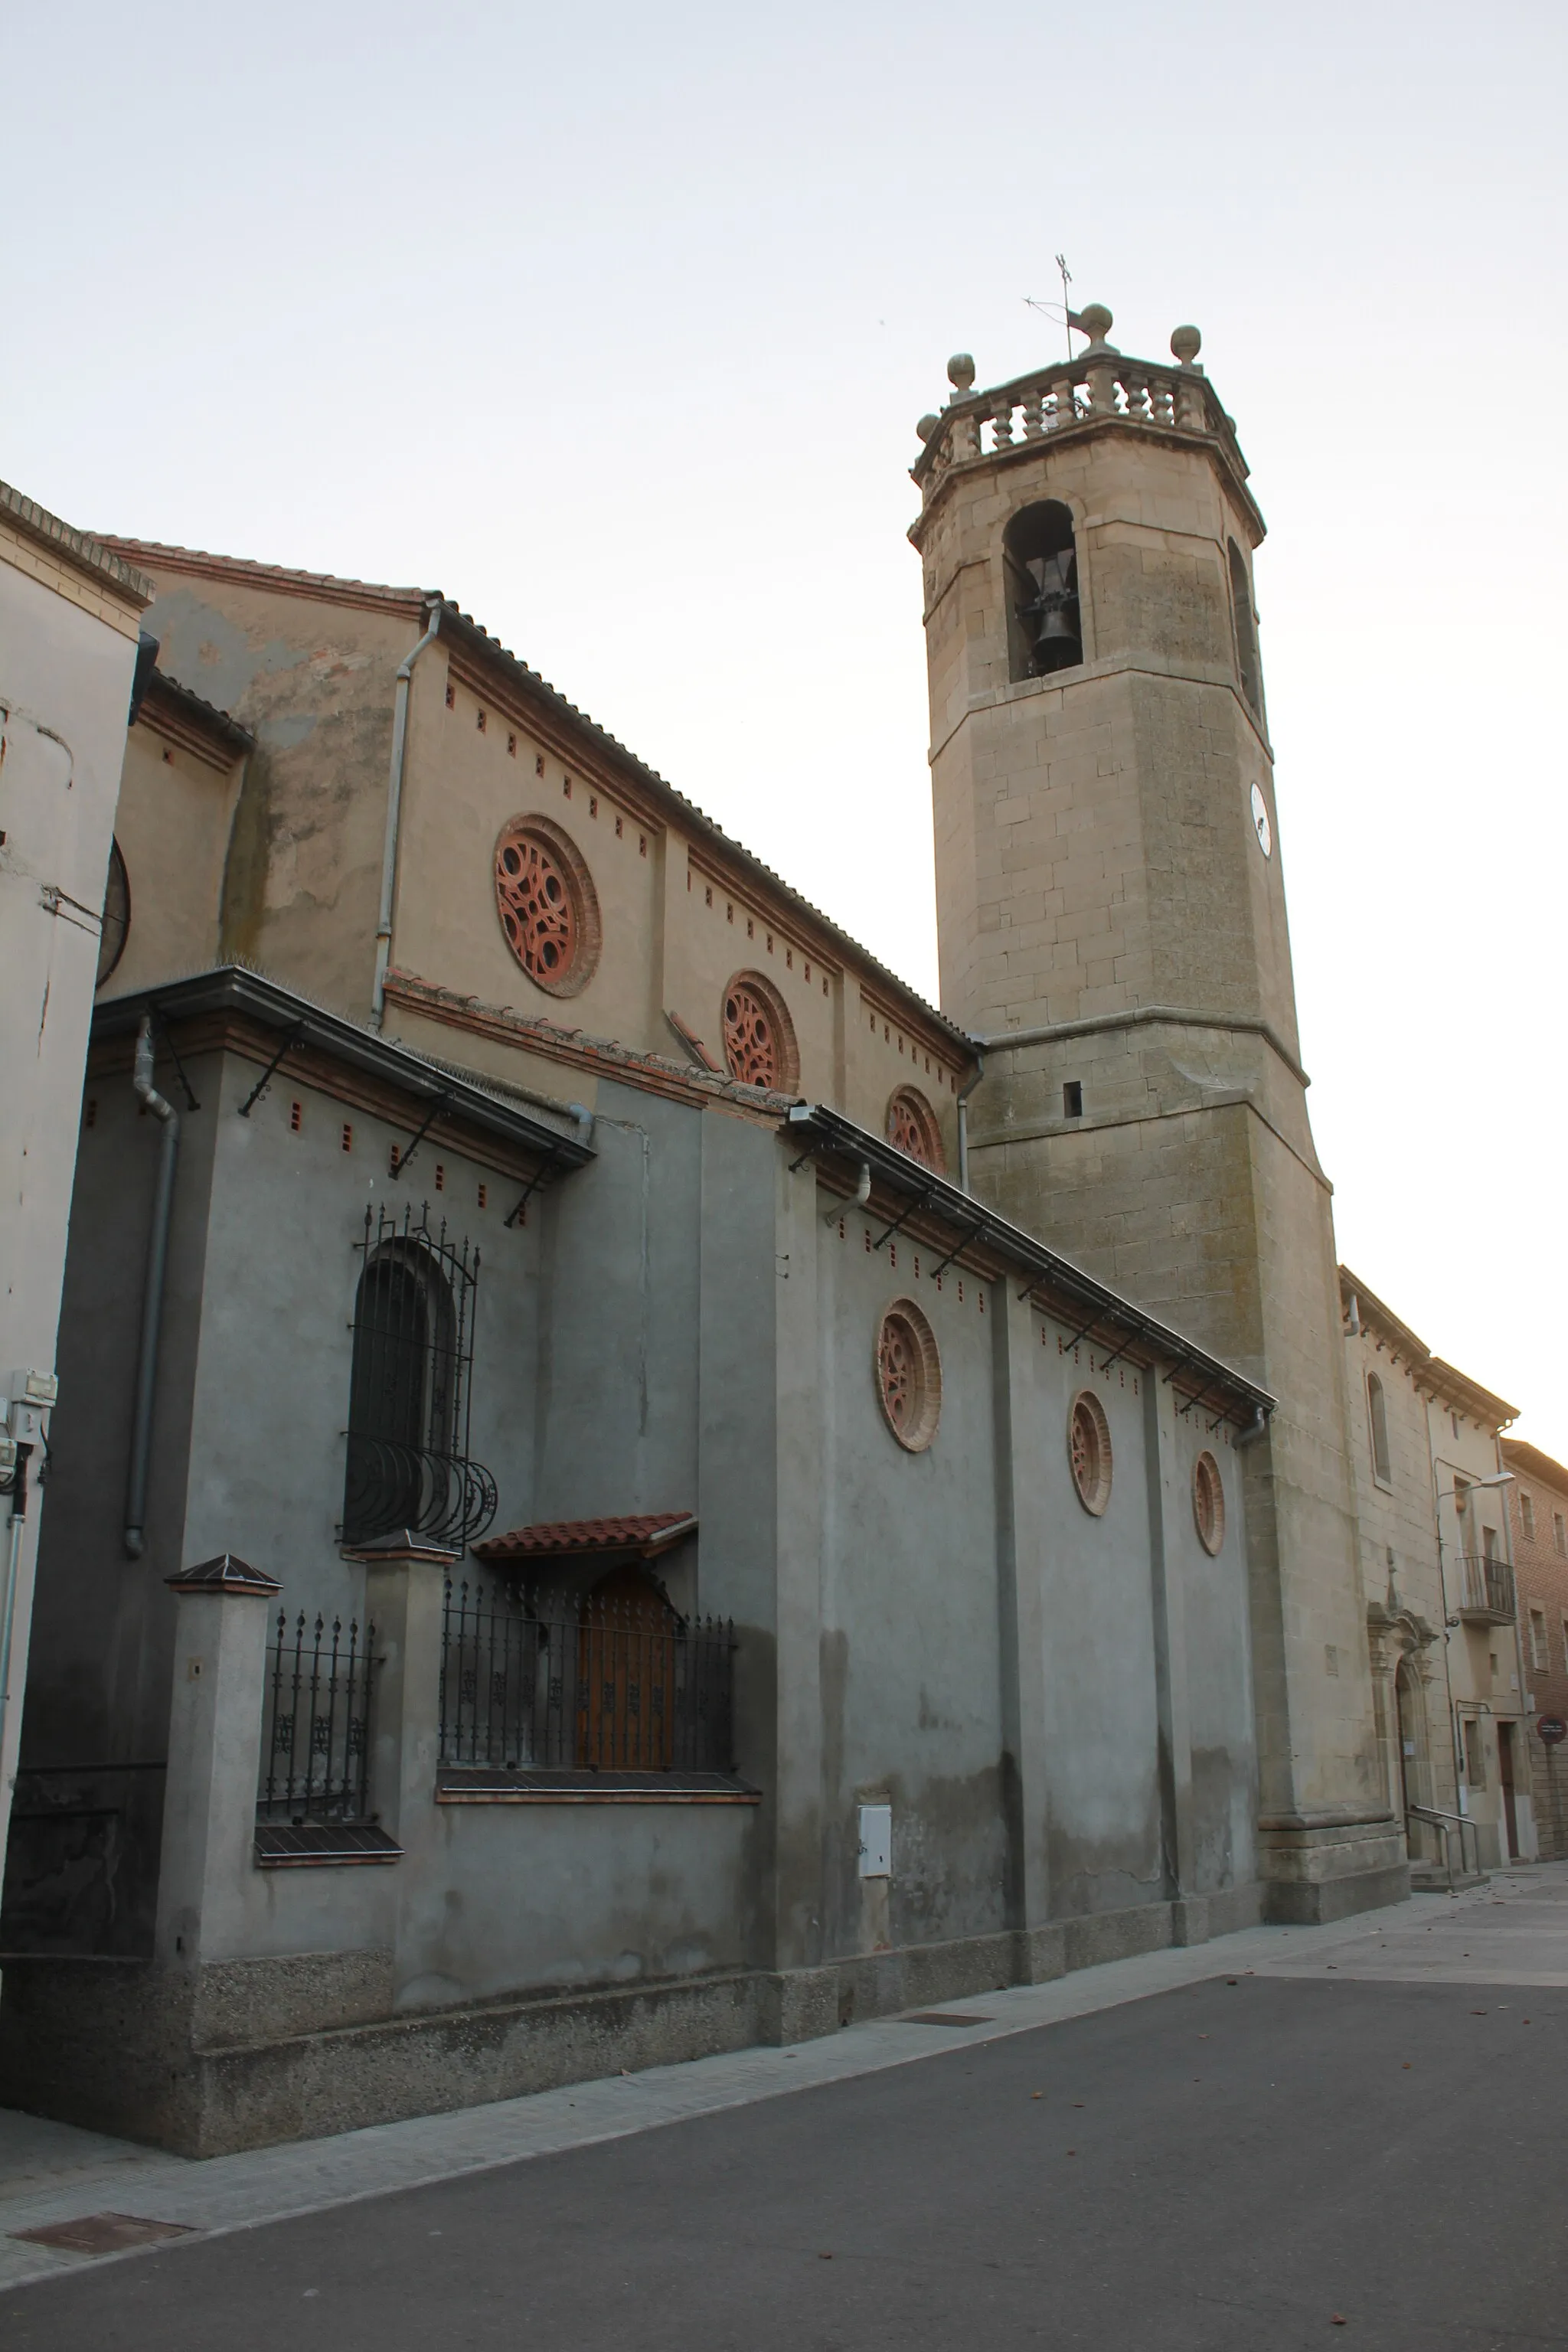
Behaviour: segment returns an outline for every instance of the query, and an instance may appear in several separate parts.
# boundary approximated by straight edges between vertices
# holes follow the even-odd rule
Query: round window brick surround
[[[792,1020],[778,991],[761,973],[743,971],[734,974],[724,992],[721,1009],[724,1052],[729,1073],[737,1082],[793,1095],[798,1084],[799,1058]]]
[[[1201,1452],[1194,1465],[1193,1486],[1194,1513],[1197,1534],[1205,1552],[1215,1557],[1223,1547],[1226,1525],[1226,1505],[1223,1481],[1217,1461],[1210,1451]]]
[[[945,1174],[945,1161],[940,1126],[931,1103],[918,1088],[901,1087],[892,1095],[888,1108],[887,1130],[889,1140],[908,1156],[939,1174]]]
[[[511,818],[498,836],[493,860],[498,914],[505,937],[517,961],[542,990],[561,998],[579,993],[593,976],[602,947],[602,927],[596,893],[588,869],[571,837],[556,824],[542,815],[529,814]]]
[[[1112,1477],[1112,1447],[1108,1420],[1098,1396],[1085,1390],[1072,1402],[1068,1423],[1068,1456],[1075,1489],[1083,1507],[1093,1516],[1102,1516],[1110,1500]]]
[[[940,1418],[942,1400],[942,1370],[935,1335],[923,1311],[912,1299],[896,1298],[881,1316],[877,1337],[874,1367],[878,1398],[887,1425],[899,1444],[910,1453],[921,1453],[932,1444]]]

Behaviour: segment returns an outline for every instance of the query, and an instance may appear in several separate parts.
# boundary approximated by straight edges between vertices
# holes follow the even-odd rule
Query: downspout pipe
[[[960,1190],[966,1194],[971,1192],[967,1107],[968,1098],[979,1085],[984,1074],[984,1055],[976,1041],[971,1037],[969,1042],[975,1056],[975,1067],[973,1073],[958,1092],[956,1099],[958,1145],[958,1185]]]
[[[428,627],[400,666],[395,675],[395,706],[382,877],[370,1025],[379,1032],[384,1025],[386,975],[390,961],[394,908],[398,862],[401,808],[406,753],[407,722],[412,672],[421,655],[435,641],[439,632],[442,606],[437,603],[431,611]]]
[[[11,1657],[21,1550],[26,1518],[28,1464],[33,1448],[29,1443],[19,1443],[16,1449],[16,1459],[10,1486],[11,1509],[3,1615],[0,1619],[0,1753],[3,1753],[6,1726]]]
[[[125,1503],[124,1549],[129,1559],[140,1559],[143,1554],[148,1475],[156,1388],[163,1302],[182,1121],[172,1106],[155,1088],[152,1014],[142,1015],[136,1040],[133,1085],[147,1110],[163,1124],[147,1251],[141,1330]]]

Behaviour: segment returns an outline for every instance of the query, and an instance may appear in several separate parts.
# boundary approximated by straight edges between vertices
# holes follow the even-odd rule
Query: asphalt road
[[[0,2352],[924,2352],[924,2347],[1142,2347],[1159,2352],[1283,2352],[1336,2342],[1399,2352],[1568,2347],[1568,2274],[1562,2123],[1568,2049],[1568,1993],[1559,1988],[1241,1979],[1215,1980],[885,2071],[620,2139],[33,2282],[0,2300]]]

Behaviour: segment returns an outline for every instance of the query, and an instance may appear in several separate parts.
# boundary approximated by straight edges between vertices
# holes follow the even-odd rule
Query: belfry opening
[[[1005,529],[1004,544],[1009,620],[1009,676],[1015,683],[1079,665],[1083,657],[1075,536],[1071,510],[1059,500],[1032,502],[1013,516]]]

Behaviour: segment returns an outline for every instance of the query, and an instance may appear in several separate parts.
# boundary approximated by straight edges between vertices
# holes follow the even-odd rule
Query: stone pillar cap
[[[255,1569],[233,1553],[226,1551],[164,1580],[169,1588],[179,1593],[209,1592],[226,1594],[272,1596],[281,1592],[281,1583],[265,1572]]]

